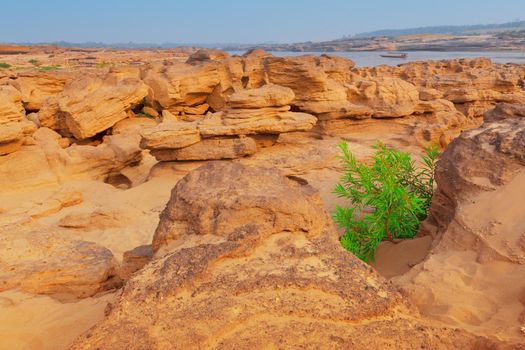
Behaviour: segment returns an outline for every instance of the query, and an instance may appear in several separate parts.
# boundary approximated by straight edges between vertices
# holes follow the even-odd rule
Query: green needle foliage
[[[346,142],[342,142],[339,147],[342,152],[341,158],[344,169],[344,175],[333,191],[340,197],[350,199],[352,207],[337,207],[333,218],[339,226],[344,229],[345,233],[341,239],[342,246],[366,262],[374,258],[374,254],[380,242],[385,239],[391,241],[402,238],[413,238],[417,232],[420,221],[425,218],[432,199],[435,163],[438,155],[437,147],[431,146],[425,148],[425,152],[421,159],[421,168],[416,170],[416,164],[408,153],[389,148],[380,142],[375,146],[376,152],[371,163],[358,162],[349,149]]]

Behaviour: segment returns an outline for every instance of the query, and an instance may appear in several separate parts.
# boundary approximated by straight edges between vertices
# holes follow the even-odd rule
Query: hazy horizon
[[[198,44],[231,43],[247,44],[270,42],[281,43],[330,40],[357,33],[385,29],[399,29],[415,27],[446,25],[465,25],[503,23],[516,20],[517,14],[525,14],[525,0],[506,0],[504,7],[500,3],[488,0],[442,0],[438,3],[412,0],[391,1],[387,0],[350,1],[336,0],[319,1],[309,0],[268,0],[256,3],[238,0],[231,0],[226,3],[212,0],[202,0],[198,2],[161,0],[147,1],[130,0],[126,1],[106,0],[79,1],[53,0],[44,1],[27,0],[2,4],[2,10],[9,15],[0,22],[0,42],[28,42],[32,43],[65,41],[69,42],[136,43],[187,43]]]

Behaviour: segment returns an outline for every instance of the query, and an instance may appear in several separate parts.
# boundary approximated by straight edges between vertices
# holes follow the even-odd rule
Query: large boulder
[[[254,108],[279,107],[291,104],[295,97],[293,90],[289,88],[271,84],[266,84],[259,88],[242,90],[233,93],[229,98],[229,106],[232,108],[247,109]]]
[[[39,119],[42,125],[56,130],[64,134],[70,134],[79,139],[88,138],[108,129],[128,116],[126,112],[136,105],[141,103],[148,94],[148,87],[138,79],[126,77],[122,79],[115,75],[110,75],[105,76],[87,77],[75,81],[67,85],[62,93],[51,98],[39,113]]]
[[[234,163],[210,163],[187,175],[175,188],[163,214],[154,239],[157,257],[129,280],[106,318],[75,341],[71,349],[200,349],[299,348],[411,349],[415,348],[464,349],[487,348],[496,345],[493,341],[461,331],[432,327],[412,315],[395,289],[365,264],[341,248],[337,240],[337,235],[315,191],[310,186],[285,178],[277,169],[249,168]]]
[[[141,147],[152,150],[163,149],[177,149],[186,147],[201,141],[201,136],[196,122],[186,122],[174,120],[168,120],[155,126],[156,127],[147,128],[141,131]]]
[[[397,281],[424,315],[453,325],[470,329],[511,341],[523,341],[523,328],[525,317],[525,308],[523,301],[525,282],[522,277],[525,273],[525,223],[523,219],[523,209],[525,201],[525,108],[521,105],[501,104],[485,115],[485,122],[480,128],[464,132],[450,144],[437,164],[436,177],[438,189],[433,199],[430,222],[426,229],[437,238],[434,247],[426,260]]]
[[[3,227],[0,236],[0,291],[11,289],[18,289],[30,293],[55,295],[60,298],[77,297],[88,297],[102,291],[120,286],[119,267],[111,251],[94,243],[62,237],[46,232],[21,232],[11,227]]]
[[[10,81],[9,84],[16,88],[21,94],[25,109],[31,111],[38,111],[44,106],[49,98],[62,92],[67,83],[71,82],[76,76],[70,72],[58,70],[56,71],[34,71],[20,72],[15,79]]]
[[[197,65],[181,64],[176,64],[168,66],[154,67],[146,71],[144,75],[144,82],[152,89],[148,99],[152,104],[158,103],[162,108],[177,113],[181,111],[180,107],[192,107],[205,104],[208,96],[220,82],[218,70],[218,64],[212,63],[205,63]]]
[[[352,113],[343,108],[350,104],[347,99],[346,89],[341,82],[334,80],[324,71],[323,67],[320,63],[321,58],[313,56],[303,56],[301,57],[268,57],[264,59],[265,68],[269,83],[287,87],[293,90],[296,97],[294,104],[306,112],[314,114],[321,113],[327,114],[327,105],[334,103],[339,109],[332,109],[330,114],[326,117],[336,117],[347,116]]]
[[[281,231],[303,231],[318,235],[325,225],[325,214],[316,212],[319,199],[312,188],[300,186],[282,176],[280,172],[269,169],[249,168],[237,163],[233,164],[212,162],[196,171],[190,173],[176,185],[172,192],[170,201],[161,215],[161,220],[153,238],[153,247],[156,251],[163,245],[182,237],[192,234],[205,235],[230,236],[261,233],[268,234]],[[257,178],[263,178],[265,183],[260,183]],[[197,187],[202,189],[195,191]]]
[[[419,92],[415,86],[405,81],[395,78],[379,78],[374,80],[366,80],[355,82],[355,85],[349,86],[348,94],[350,102],[369,108],[373,117],[398,117],[407,116],[413,114],[419,102]]]

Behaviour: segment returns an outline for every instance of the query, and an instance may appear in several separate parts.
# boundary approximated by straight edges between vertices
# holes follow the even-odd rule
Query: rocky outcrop
[[[194,122],[183,122],[175,120],[167,120],[154,127],[145,129],[141,131],[141,147],[152,150],[171,149],[177,149],[186,147],[201,141],[201,136],[198,128],[198,124]]]
[[[204,106],[208,97],[220,82],[217,66],[215,63],[196,65],[178,64],[167,66],[154,67],[146,71],[143,80],[151,88],[151,92],[147,99],[154,105],[158,104],[162,109],[166,109],[175,114],[183,113],[194,114],[192,112],[195,107]],[[207,106],[202,113],[206,112]]]
[[[239,158],[253,154],[257,151],[257,145],[254,139],[249,137],[233,137],[231,138],[209,138],[197,143],[181,149],[164,149],[152,150],[151,153],[158,161],[169,161],[206,160],[231,159]]]
[[[522,105],[499,104],[496,108],[486,114],[484,124],[478,129],[464,132],[450,144],[438,163],[436,173],[438,190],[433,199],[431,217],[436,228],[430,232],[437,237],[435,246],[426,260],[397,281],[418,307],[423,314],[480,333],[493,335],[505,340],[522,340],[523,325],[525,320],[525,308],[523,304],[523,292],[525,285],[521,278],[525,272],[524,225],[522,209],[525,204],[525,110]]]
[[[142,155],[141,150],[138,146],[138,140],[127,134],[118,134],[104,137],[102,142],[84,145],[76,144],[71,145],[68,139],[62,137],[57,133],[47,128],[40,128],[35,132],[33,144],[25,146],[16,152],[0,158],[0,188],[6,191],[29,191],[35,188],[56,184],[64,181],[93,179],[102,181],[112,174],[117,174],[126,167],[140,162]]]
[[[412,348],[424,346],[439,348],[475,348],[479,346],[495,346],[490,340],[476,337],[465,332],[432,327],[412,316],[396,291],[368,267],[339,246],[336,234],[314,188],[283,177],[279,171],[261,168],[250,168],[230,163],[209,163],[186,176],[174,189],[154,238],[154,248],[165,250],[166,255],[158,257],[130,279],[106,319],[83,335],[72,345],[72,349],[173,348],[177,349],[226,348],[246,349],[260,346],[330,348],[335,347],[369,349],[386,348]],[[361,334],[374,334],[363,338]]]
[[[485,58],[478,58],[474,59],[463,59],[436,61],[413,62],[395,67],[389,67],[361,68],[355,71],[359,76],[369,78],[384,76],[393,76],[404,80],[427,92],[431,89],[440,93],[442,97],[454,103],[458,110],[470,118],[480,118],[498,102],[519,103],[525,102],[525,94],[523,90],[523,79],[525,75],[525,69],[518,65],[497,65]]]
[[[369,114],[374,117],[378,118],[389,117],[399,117],[408,116],[414,113],[419,102],[419,93],[415,86],[407,82],[397,78],[379,78],[374,80],[357,81],[355,84],[350,86],[347,93],[351,102],[358,105],[361,105],[363,109],[367,108],[370,110]]]
[[[290,88],[269,84],[259,88],[241,90],[232,94],[229,98],[228,107],[221,112],[211,113],[193,122],[180,121],[171,119],[163,122],[157,126],[143,131],[141,146],[152,151],[151,153],[159,160],[205,160],[238,158],[255,153],[257,149],[255,141],[249,137],[237,137],[246,135],[263,134],[277,134],[295,131],[303,131],[311,129],[317,121],[314,116],[304,113],[291,112],[289,103],[294,99],[294,93]]]
[[[236,236],[247,238],[251,235],[268,234],[284,231],[305,231],[318,236],[327,223],[325,214],[317,212],[319,201],[313,189],[308,187],[302,188],[286,178],[279,172],[274,170],[246,167],[237,163],[231,164],[215,162],[191,172],[178,183],[172,191],[170,201],[161,215],[161,220],[153,238],[154,251],[175,240],[191,235],[211,235],[223,237],[234,241]],[[266,183],[262,185],[256,178],[262,178]],[[276,185],[272,190],[270,184]],[[195,191],[198,186],[201,190]]]
[[[21,100],[21,95],[17,90],[10,86],[0,86],[0,156],[6,154],[11,153],[17,150],[22,146],[25,137],[29,135],[36,130],[36,125],[32,122],[26,119],[25,112]]]
[[[8,227],[3,227],[0,236],[0,291],[16,288],[29,293],[54,295],[59,298],[78,297],[82,298],[91,296],[99,292],[117,287],[121,284],[118,274],[119,267],[111,251],[94,243],[68,238],[64,238],[48,232],[21,232]]]
[[[44,106],[49,98],[62,92],[67,83],[72,82],[75,78],[76,74],[68,71],[51,71],[53,72],[37,71],[31,71],[18,73],[15,79],[11,80],[9,83],[21,93],[23,103],[26,110],[31,111],[38,111]]]
[[[87,77],[76,81],[67,85],[63,92],[51,99],[39,114],[39,119],[42,125],[56,130],[64,134],[70,134],[79,140],[91,137],[110,128],[119,121],[127,117],[126,112],[136,105],[142,102],[148,93],[147,85],[136,79],[130,78],[121,79],[117,76],[110,75],[105,77]]]

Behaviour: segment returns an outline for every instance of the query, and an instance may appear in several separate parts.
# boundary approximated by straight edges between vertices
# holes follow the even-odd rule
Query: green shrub
[[[103,69],[108,67],[111,66],[111,63],[105,62],[100,62],[102,63],[97,63],[95,64],[95,68],[99,69]]]
[[[343,142],[339,146],[342,153],[341,158],[345,173],[340,182],[334,189],[334,193],[351,201],[352,207],[336,207],[334,218],[338,226],[346,230],[341,240],[342,246],[364,261],[368,261],[374,258],[374,254],[380,242],[385,239],[390,241],[401,238],[413,238],[418,231],[420,220],[425,218],[432,199],[435,163],[438,155],[437,147],[431,146],[425,148],[425,153],[421,158],[421,168],[416,170],[416,164],[408,153],[389,148],[379,142],[375,147],[376,151],[370,164],[358,162],[349,149],[347,143]]]
[[[37,69],[44,71],[48,71],[61,69],[61,66],[59,65],[53,65],[51,66],[46,66],[40,67]]]
[[[27,62],[36,66],[39,65],[39,61],[35,59],[31,59]]]
[[[11,65],[9,64],[0,62],[0,69],[7,69],[11,67]]]

